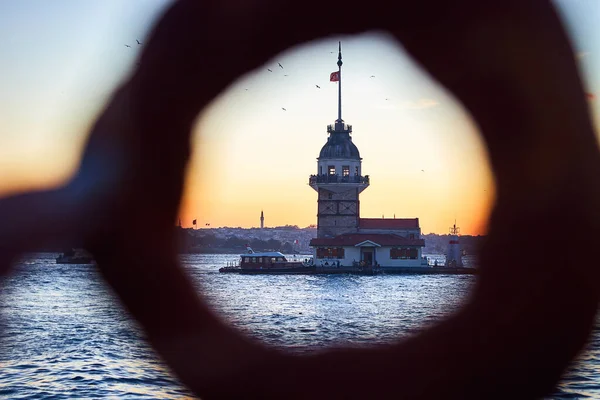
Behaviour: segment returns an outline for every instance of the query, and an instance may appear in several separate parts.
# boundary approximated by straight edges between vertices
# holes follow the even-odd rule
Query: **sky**
[[[181,225],[189,227],[196,218],[198,227],[259,227],[260,211],[264,210],[266,226],[316,224],[317,193],[307,185],[310,174],[316,174],[318,153],[327,140],[326,126],[337,118],[337,84],[329,82],[329,74],[336,70],[338,39],[343,45],[342,118],[353,127],[353,139],[363,159],[362,173],[370,176],[370,186],[360,196],[361,218],[419,218],[423,233],[447,233],[455,219],[463,234],[485,234],[487,218],[494,200],[494,187],[486,149],[470,116],[447,91],[422,71],[395,41],[383,33],[371,32],[356,36],[333,37],[304,44],[277,55],[265,65],[233,82],[230,87],[200,114],[193,133],[193,149],[181,205]],[[162,0],[95,0],[1,0],[0,11],[0,196],[40,188],[48,188],[66,182],[77,168],[90,126],[115,88],[130,73],[154,22],[172,1]],[[587,91],[600,96],[600,0],[555,0],[556,5],[570,35]],[[600,126],[600,101],[588,101],[596,127]]]

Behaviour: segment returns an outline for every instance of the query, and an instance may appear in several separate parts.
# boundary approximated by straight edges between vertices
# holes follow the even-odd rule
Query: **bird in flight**
[[[267,69],[269,72],[273,72],[271,69],[267,68]]]
[[[286,109],[282,107],[282,110],[286,111]]]
[[[315,86],[320,89],[320,86],[316,85]]]
[[[372,75],[371,74],[370,78],[374,78],[376,76]]]
[[[388,98],[385,99],[386,101],[390,99]]]
[[[125,44],[125,47],[129,47],[130,48],[132,46]]]
[[[421,171],[424,172],[423,168]]]
[[[137,38],[136,41],[139,46],[140,45],[142,44]]]
[[[283,66],[279,63],[278,62],[279,67],[283,69]]]
[[[247,91],[248,89],[249,88],[244,89]]]

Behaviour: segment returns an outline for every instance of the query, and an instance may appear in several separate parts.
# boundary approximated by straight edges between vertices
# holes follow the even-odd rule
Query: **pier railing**
[[[368,175],[362,176],[348,176],[330,175],[325,174],[321,175],[311,175],[309,178],[309,185],[320,183],[352,183],[369,184],[370,179]]]

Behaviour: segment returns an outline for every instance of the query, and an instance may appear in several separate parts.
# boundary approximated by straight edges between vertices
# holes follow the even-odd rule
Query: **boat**
[[[93,256],[86,251],[82,249],[69,249],[64,252],[56,258],[56,264],[92,264],[94,261]]]
[[[316,268],[311,259],[306,259],[302,261],[289,261],[281,252],[255,252],[249,247],[247,247],[248,252],[240,255],[240,259],[238,263],[220,268],[218,272],[225,273],[258,274],[311,274],[316,272]]]

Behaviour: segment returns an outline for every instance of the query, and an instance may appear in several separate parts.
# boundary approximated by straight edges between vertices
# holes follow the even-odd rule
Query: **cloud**
[[[578,59],[581,59],[589,55],[591,53],[589,52],[579,52],[575,54]]]

